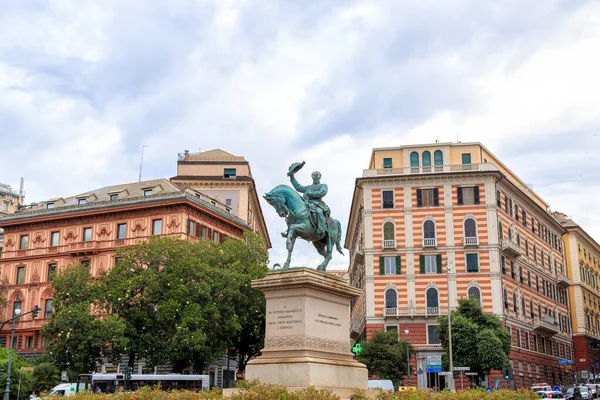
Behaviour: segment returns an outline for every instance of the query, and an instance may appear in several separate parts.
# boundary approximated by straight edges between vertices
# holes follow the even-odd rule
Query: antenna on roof
[[[143,181],[142,180],[143,163],[144,157],[144,153],[145,147],[150,147],[147,145],[143,145],[142,147],[142,151],[140,167],[139,174],[139,182]]]

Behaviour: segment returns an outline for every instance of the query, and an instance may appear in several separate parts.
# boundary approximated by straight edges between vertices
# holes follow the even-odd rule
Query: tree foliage
[[[35,392],[39,393],[43,391],[47,391],[51,389],[59,383],[60,383],[60,372],[56,366],[49,362],[43,362],[36,365],[33,372],[32,377],[32,388]]]
[[[473,298],[461,298],[457,309],[452,312],[452,332],[453,362],[454,366],[468,366],[472,372],[477,372],[480,379],[489,374],[490,369],[501,369],[509,365],[508,357],[511,349],[511,339],[509,334],[504,328],[499,318],[493,314],[485,314],[479,302]],[[446,352],[443,359],[444,365],[448,368],[448,353],[449,349],[448,332],[448,317],[440,317],[438,323],[439,336],[443,347]]]
[[[362,343],[363,349],[358,358],[358,360],[367,366],[370,375],[375,375],[382,379],[398,379],[407,374],[407,364],[406,341],[398,339],[398,331],[391,330],[387,332],[379,331],[375,332],[368,342]],[[409,345],[409,351],[413,351],[412,346]]]
[[[264,298],[261,292],[251,288],[251,280],[264,277],[267,272],[267,253],[261,238],[254,234],[247,234],[245,240],[231,239],[219,244],[209,240],[201,240],[195,243],[169,238],[156,238],[138,245],[119,250],[115,256],[118,263],[95,280],[75,265],[59,274],[55,280],[57,310],[44,333],[50,337],[50,346],[54,358],[60,366],[85,371],[91,371],[100,357],[104,356],[116,363],[126,356],[131,367],[141,357],[150,365],[171,363],[177,373],[190,366],[201,371],[206,363],[222,357],[227,349],[237,354],[243,362],[256,353],[264,335]],[[58,348],[67,349],[59,355]]]

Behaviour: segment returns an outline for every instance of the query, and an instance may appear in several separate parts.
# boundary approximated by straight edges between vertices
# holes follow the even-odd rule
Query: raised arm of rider
[[[290,180],[295,189],[300,192],[303,193],[306,191],[306,187],[299,184],[294,175],[290,175]]]

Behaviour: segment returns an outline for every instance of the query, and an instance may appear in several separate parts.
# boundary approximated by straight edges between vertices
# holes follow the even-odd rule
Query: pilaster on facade
[[[375,279],[373,275],[366,275],[365,279],[366,299],[366,317],[368,318],[375,317],[375,296],[374,281]]]
[[[412,248],[414,246],[413,223],[412,197],[412,191],[410,186],[405,186],[403,191],[404,199],[404,205],[405,211],[404,215],[405,221],[405,239],[406,247]]]
[[[490,274],[492,297],[492,312],[498,316],[502,316],[504,311],[503,305],[502,288],[502,274],[499,272],[494,272]]]

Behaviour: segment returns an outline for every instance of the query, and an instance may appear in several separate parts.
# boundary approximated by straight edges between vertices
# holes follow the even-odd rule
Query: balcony
[[[383,240],[383,248],[386,249],[396,249],[396,240],[394,239],[392,240]]]
[[[424,238],[423,241],[423,247],[436,247],[437,245],[437,238]]]
[[[384,317],[412,317],[425,316],[423,317],[433,316],[448,315],[448,307],[411,307],[409,308],[405,307],[403,308],[384,308]]]
[[[571,282],[569,278],[567,276],[560,272],[557,272],[557,284],[560,289],[564,289],[568,288],[571,284]]]
[[[98,241],[87,241],[81,242],[69,243],[66,247],[66,252],[73,256],[80,256],[89,255],[97,253],[98,249]]]
[[[600,339],[600,333],[598,330],[591,328],[582,328],[577,330],[580,333],[586,334],[585,335],[594,339]]]
[[[356,319],[351,319],[350,322],[350,337],[355,340],[359,339],[364,323],[364,319],[363,321]]]
[[[464,237],[463,240],[464,246],[479,246],[479,244],[478,237]]]
[[[552,317],[547,315],[542,319],[536,318],[532,321],[533,327],[533,331],[539,334],[554,335],[559,333],[559,327]]]
[[[501,252],[510,257],[520,257],[521,255],[521,251],[520,246],[519,246],[515,243],[512,241],[505,239],[504,238],[501,242]]]
[[[362,244],[357,244],[355,247],[355,251],[354,258],[355,262],[362,264],[364,263],[364,249]]]
[[[463,172],[468,173],[474,171],[497,171],[497,169],[492,163],[480,163],[478,164],[468,164],[446,165],[423,166],[398,168],[389,168],[369,169],[363,170],[363,177],[374,177],[382,175],[406,175],[423,174],[446,173],[452,173]]]

